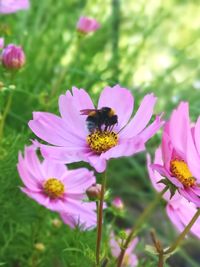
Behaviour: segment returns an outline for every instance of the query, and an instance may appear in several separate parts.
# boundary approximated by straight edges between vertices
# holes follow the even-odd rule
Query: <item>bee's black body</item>
[[[103,130],[110,130],[114,125],[118,123],[118,119],[117,115],[115,115],[113,110],[111,108],[107,107],[103,107],[100,109],[95,109],[81,110],[81,115],[88,115],[86,119],[87,127],[90,132],[94,132],[96,130],[102,131],[102,126],[104,125],[105,127]]]

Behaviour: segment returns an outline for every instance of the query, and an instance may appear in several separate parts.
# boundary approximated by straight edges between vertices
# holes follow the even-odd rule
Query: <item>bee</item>
[[[113,127],[118,123],[118,116],[116,115],[114,110],[108,107],[103,107],[100,109],[85,109],[80,111],[81,113],[81,115],[88,115],[86,119],[87,129],[88,127],[89,132],[93,132],[96,130],[102,131],[102,126],[105,126],[103,130],[104,131],[108,131],[106,130],[112,131]]]

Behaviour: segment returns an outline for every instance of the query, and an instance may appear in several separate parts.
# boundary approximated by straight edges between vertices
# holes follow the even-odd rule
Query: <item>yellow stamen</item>
[[[64,184],[62,182],[55,178],[51,178],[46,181],[45,180],[44,187],[44,191],[49,197],[54,199],[57,198],[61,197],[64,193]]]
[[[182,160],[175,159],[170,162],[170,169],[172,173],[183,185],[187,187],[191,187],[191,186],[195,185],[196,180],[195,179],[189,169],[186,163]]]
[[[98,154],[105,152],[118,144],[118,136],[116,133],[107,131],[96,131],[87,136],[87,142],[91,149]]]

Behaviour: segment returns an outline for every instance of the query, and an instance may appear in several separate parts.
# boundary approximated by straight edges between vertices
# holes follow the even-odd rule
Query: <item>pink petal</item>
[[[175,149],[180,155],[182,158],[183,159],[185,160],[185,155],[187,140],[187,135],[190,130],[189,117],[189,108],[188,103],[184,102],[181,102],[176,110],[174,110],[171,116],[169,123],[169,129],[170,139]]]
[[[53,114],[45,112],[34,112],[33,115],[33,120],[29,121],[29,126],[31,129],[38,137],[51,144],[61,146],[67,146],[73,144],[81,145],[86,141],[83,139],[81,139],[75,135],[70,134],[65,124],[61,118]]]
[[[88,188],[89,187],[96,182],[96,180],[92,171],[87,170],[89,169],[84,168],[80,168],[75,170],[70,170],[68,171],[66,176],[64,177],[63,178],[63,182],[65,183],[67,190],[67,192],[74,193],[85,193],[85,192]]]
[[[200,155],[200,116],[199,116],[194,129],[194,135],[196,147],[199,155]]]
[[[179,189],[180,194],[185,197],[185,198],[193,203],[198,207],[200,207],[200,198],[189,188],[185,188],[183,189]]]
[[[96,171],[100,173],[105,171],[106,167],[106,161],[102,156],[96,155],[92,153],[89,153],[87,157],[87,160],[86,160],[91,166],[95,168]]]
[[[20,176],[24,184],[28,189],[33,190],[37,192],[37,191],[41,191],[41,184],[39,180],[38,181],[37,176],[33,176],[32,173],[30,173],[24,160],[20,152],[19,154],[17,168]]]
[[[37,180],[41,183],[44,181],[45,176],[42,169],[41,163],[38,158],[36,152],[37,148],[32,145],[31,146],[25,147],[24,156],[24,163],[27,169],[35,178]]]
[[[131,139],[125,140],[121,140],[118,145],[110,149],[101,155],[101,157],[107,160],[111,158],[116,158],[124,156],[129,156],[133,155],[137,153],[145,150],[144,142],[143,142],[142,138],[138,137],[136,137]]]
[[[120,135],[126,138],[130,138],[135,136],[143,130],[146,126],[150,120],[152,116],[155,103],[156,103],[156,97],[152,94],[147,94],[143,99],[138,110],[133,118],[129,123],[123,130]]]
[[[87,93],[87,92],[82,89],[78,89],[74,87],[72,88],[73,96],[68,90],[66,94],[67,95],[61,95],[59,99],[59,107],[61,115],[66,125],[69,132],[80,135],[85,140],[88,133],[88,131],[86,125],[86,116],[80,115],[80,111],[84,109],[95,109],[95,108],[90,97]]]
[[[72,212],[70,212],[70,208],[68,204],[64,212],[61,212],[60,215],[64,222],[73,228],[77,226],[81,226],[79,227],[83,230],[90,230],[96,227],[97,222],[97,218],[95,210],[96,210],[96,205],[95,203],[87,202],[74,201],[72,202],[70,201]]]
[[[87,150],[87,148],[83,147],[78,147],[80,146],[74,147],[57,147],[40,144],[40,149],[43,157],[48,159],[56,161],[62,163],[67,163],[78,162],[84,160],[85,154]]]
[[[146,143],[164,124],[164,121],[161,120],[162,116],[161,114],[160,116],[156,116],[156,118],[153,123],[152,123],[143,130],[140,134],[141,139]]]
[[[199,184],[200,181],[200,155],[198,155],[194,142],[193,138],[192,137],[191,130],[189,133],[188,131],[187,142],[187,148],[186,153],[187,163],[190,170],[195,178],[196,178]]]
[[[30,190],[27,188],[21,188],[22,193],[23,192],[29,197],[33,199],[40,204],[46,207],[48,207],[49,199],[50,198],[46,196],[42,191],[38,192],[34,192]]]
[[[168,216],[172,222],[179,231],[180,232],[182,232],[183,231],[185,227],[184,226],[177,215],[176,210],[175,212],[173,208],[170,204],[169,202],[168,205],[166,207],[166,211]]]
[[[118,117],[118,122],[117,129],[119,130],[126,125],[131,116],[133,109],[133,98],[131,92],[125,88],[123,88],[118,85],[117,85],[113,87],[105,87],[101,94],[99,99],[98,106],[99,109],[103,107],[109,107],[113,109]]]
[[[45,176],[45,178],[56,178],[60,180],[64,173],[68,172],[67,169],[67,168],[64,164],[58,163],[54,161],[46,159],[44,159],[43,163],[42,161],[42,166],[43,172]]]
[[[164,165],[169,171],[170,169],[170,164],[172,157],[173,148],[169,137],[169,123],[166,123],[164,129],[162,137],[162,155],[164,163]]]

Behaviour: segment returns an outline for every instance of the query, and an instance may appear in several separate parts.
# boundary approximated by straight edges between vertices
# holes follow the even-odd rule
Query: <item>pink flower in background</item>
[[[116,208],[116,209],[123,210],[124,208],[124,204],[121,198],[119,197],[115,197],[112,202],[112,206]]]
[[[156,102],[156,98],[153,94],[149,94],[144,97],[140,106],[133,118],[131,118],[133,110],[133,98],[131,92],[117,85],[113,87],[106,87],[101,93],[98,104],[98,110],[102,111],[105,109],[109,111],[104,119],[104,123],[98,121],[98,125],[95,124],[93,114],[99,115],[90,97],[86,91],[82,89],[73,88],[71,92],[67,90],[66,95],[61,95],[59,99],[59,108],[61,117],[45,112],[33,112],[33,120],[29,121],[29,126],[37,136],[54,146],[40,144],[40,148],[44,157],[64,163],[69,163],[83,161],[87,162],[99,172],[103,172],[106,168],[106,162],[111,158],[116,158],[124,156],[130,156],[141,151],[145,150],[145,144],[158,130],[163,124],[159,115],[149,126],[148,124],[153,114],[154,106]],[[107,124],[113,119],[117,119],[117,123],[114,123],[111,127]],[[85,115],[88,111],[90,115]],[[92,119],[91,122],[88,118]]]
[[[152,167],[156,170],[163,176],[167,178],[177,188],[179,193],[187,199],[195,204],[200,208],[200,186],[199,188],[200,179],[200,117],[197,122],[195,126],[191,126],[189,116],[189,107],[188,103],[183,102],[179,104],[178,108],[174,110],[169,121],[166,124],[164,128],[162,140],[162,152],[163,164],[153,164]]]
[[[194,203],[190,202],[186,199],[182,197],[173,197],[168,203],[166,207],[166,211],[168,216],[179,232],[182,232],[189,223],[197,211],[197,208]],[[200,238],[200,219],[199,217],[191,229],[190,232],[197,237]]]
[[[29,8],[29,1],[27,0],[0,0],[0,14],[5,14],[14,13],[20,10],[25,10]]]
[[[66,166],[62,164],[56,163],[46,159],[41,162],[36,155],[36,148],[34,145],[25,148],[24,159],[20,152],[17,166],[19,174],[25,186],[20,189],[25,193],[25,194],[50,210],[60,212],[63,220],[71,226],[74,226],[80,224],[87,228],[91,228],[96,226],[96,215],[95,211],[96,207],[96,203],[89,203],[85,202],[86,196],[85,192],[87,188],[95,182],[95,178],[93,172],[89,171],[85,168],[81,168],[74,170],[68,170]]]
[[[24,52],[22,48],[13,44],[10,44],[3,49],[1,57],[2,57],[2,62],[5,68],[16,70],[22,68],[24,65],[26,60]]]
[[[122,266],[123,267],[133,267],[137,266],[138,262],[137,256],[134,254],[134,250],[138,242],[138,238],[134,238],[130,243],[129,246],[126,250],[123,261]],[[110,245],[112,256],[116,258],[120,255],[121,250],[120,248],[122,240],[121,239],[116,237],[113,232],[111,232],[110,239]],[[127,234],[129,234],[129,230],[126,230]]]
[[[77,27],[76,25],[77,30],[83,33],[88,33],[93,32],[100,28],[100,24],[94,19],[93,18],[83,17],[84,16],[80,17],[78,22],[77,23]]]
[[[3,49],[4,45],[4,38],[0,38],[0,49]]]
[[[164,194],[164,198],[167,202],[166,211],[168,216],[171,221],[175,226],[179,232],[182,232],[188,224],[196,212],[197,208],[194,203],[190,202],[179,194],[180,193],[175,193],[175,194],[171,199],[169,191]],[[165,186],[165,185],[161,183],[157,183],[161,180],[165,178],[164,177],[160,175],[160,173],[152,169],[151,164],[150,156],[148,153],[147,158],[147,165],[149,176],[151,180],[153,187],[159,192],[163,190]],[[200,217],[195,223],[191,229],[190,232],[194,235],[200,238]],[[154,163],[157,164],[163,164],[161,148],[158,148],[155,153]]]

